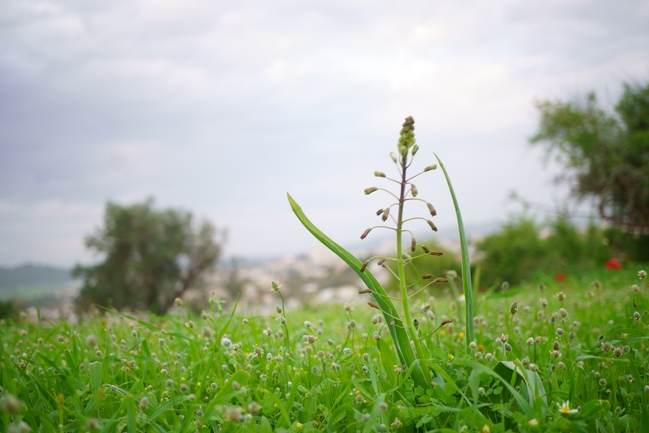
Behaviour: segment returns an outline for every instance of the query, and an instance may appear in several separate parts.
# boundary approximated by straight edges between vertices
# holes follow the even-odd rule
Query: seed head
[[[16,414],[20,409],[21,404],[19,400],[14,396],[10,394],[6,394],[0,401],[0,407],[2,411],[10,414]]]
[[[510,311],[511,315],[517,314],[518,308],[517,302],[513,302],[510,307]]]
[[[557,296],[557,301],[558,299],[561,303],[562,302],[566,299],[566,295],[561,291],[562,292],[558,292],[556,296]]]
[[[92,348],[96,347],[98,343],[98,340],[96,336],[95,335],[91,335],[87,337],[86,340],[87,345],[91,347]]]

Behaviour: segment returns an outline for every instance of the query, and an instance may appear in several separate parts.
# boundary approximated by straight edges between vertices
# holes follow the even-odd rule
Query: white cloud
[[[11,0],[0,10],[0,97],[0,236],[7,251],[31,251],[46,261],[55,244],[67,252],[50,256],[55,260],[84,256],[81,248],[65,247],[100,223],[102,205],[108,198],[125,204],[153,195],[160,206],[183,207],[231,229],[230,253],[263,255],[307,249],[312,245],[289,211],[284,194],[289,189],[316,218],[329,224],[336,237],[355,239],[371,217],[373,204],[357,194],[372,180],[370,173],[385,166],[404,116],[415,115],[423,160],[432,160],[433,149],[444,158],[463,202],[465,220],[475,222],[503,219],[506,214],[505,197],[512,188],[541,201],[552,202],[555,192],[535,150],[529,150],[526,140],[537,124],[533,98],[567,98],[594,88],[608,90],[608,99],[615,101],[620,81],[646,77],[649,70],[649,8],[644,2],[564,1],[525,3],[508,0],[489,2],[416,1],[405,4],[369,1],[264,2],[252,0],[233,3],[199,1],[141,0],[134,2],[107,2]],[[454,222],[444,189],[431,181],[430,189],[440,203],[440,226]],[[71,203],[88,206],[88,214],[69,214]],[[30,232],[30,224],[38,225],[41,235],[37,240]],[[7,227],[20,223],[25,229],[14,233]],[[12,261],[9,255],[0,255],[0,262]]]

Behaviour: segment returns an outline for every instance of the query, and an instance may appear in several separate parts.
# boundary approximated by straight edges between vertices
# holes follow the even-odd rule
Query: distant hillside
[[[41,265],[30,264],[26,264],[15,267],[4,267],[0,266],[0,291],[5,291],[23,287],[46,286],[53,286],[60,287],[73,280],[69,269],[64,269]]]

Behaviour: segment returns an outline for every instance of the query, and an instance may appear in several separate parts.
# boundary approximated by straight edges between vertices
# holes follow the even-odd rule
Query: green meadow
[[[464,303],[453,299],[449,283],[421,292],[410,300],[420,338],[430,350],[427,361],[432,377],[431,387],[418,386],[411,376],[414,367],[399,363],[385,317],[369,305],[369,295],[361,295],[351,304],[283,311],[280,287],[276,294],[277,314],[260,316],[212,298],[210,309],[194,316],[186,306],[178,306],[166,317],[121,314],[111,310],[98,310],[78,324],[20,319],[0,324],[2,431],[85,432],[208,432],[212,431],[307,432],[461,431],[480,432],[612,432],[645,431],[649,414],[649,292],[640,268],[621,271],[592,271],[556,283],[552,275],[536,274],[537,283],[475,293],[474,340],[467,345]]]

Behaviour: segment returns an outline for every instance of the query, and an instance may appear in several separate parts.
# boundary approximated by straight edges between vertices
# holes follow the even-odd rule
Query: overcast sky
[[[438,153],[452,176],[467,225],[503,221],[515,207],[506,198],[512,190],[533,201],[551,204],[563,200],[564,193],[552,186],[552,168],[544,168],[541,150],[527,144],[538,122],[534,99],[571,99],[595,89],[604,103],[614,104],[623,82],[649,78],[649,2],[645,1],[389,1],[243,1],[229,2],[182,0],[96,1],[58,1],[4,0],[0,9],[0,266],[32,261],[65,266],[94,259],[83,247],[83,237],[101,224],[106,200],[129,204],[154,196],[158,207],[181,207],[230,231],[225,254],[254,257],[309,251],[316,244],[291,213],[285,195],[289,191],[324,232],[345,245],[357,244],[359,234],[376,220],[375,211],[386,199],[363,196],[363,188],[377,184],[372,171],[392,169],[388,153],[394,150],[403,118],[414,115],[420,152],[414,165],[424,168]],[[417,182],[420,195],[438,207],[439,237],[455,236],[454,215],[442,174],[436,170]]]

